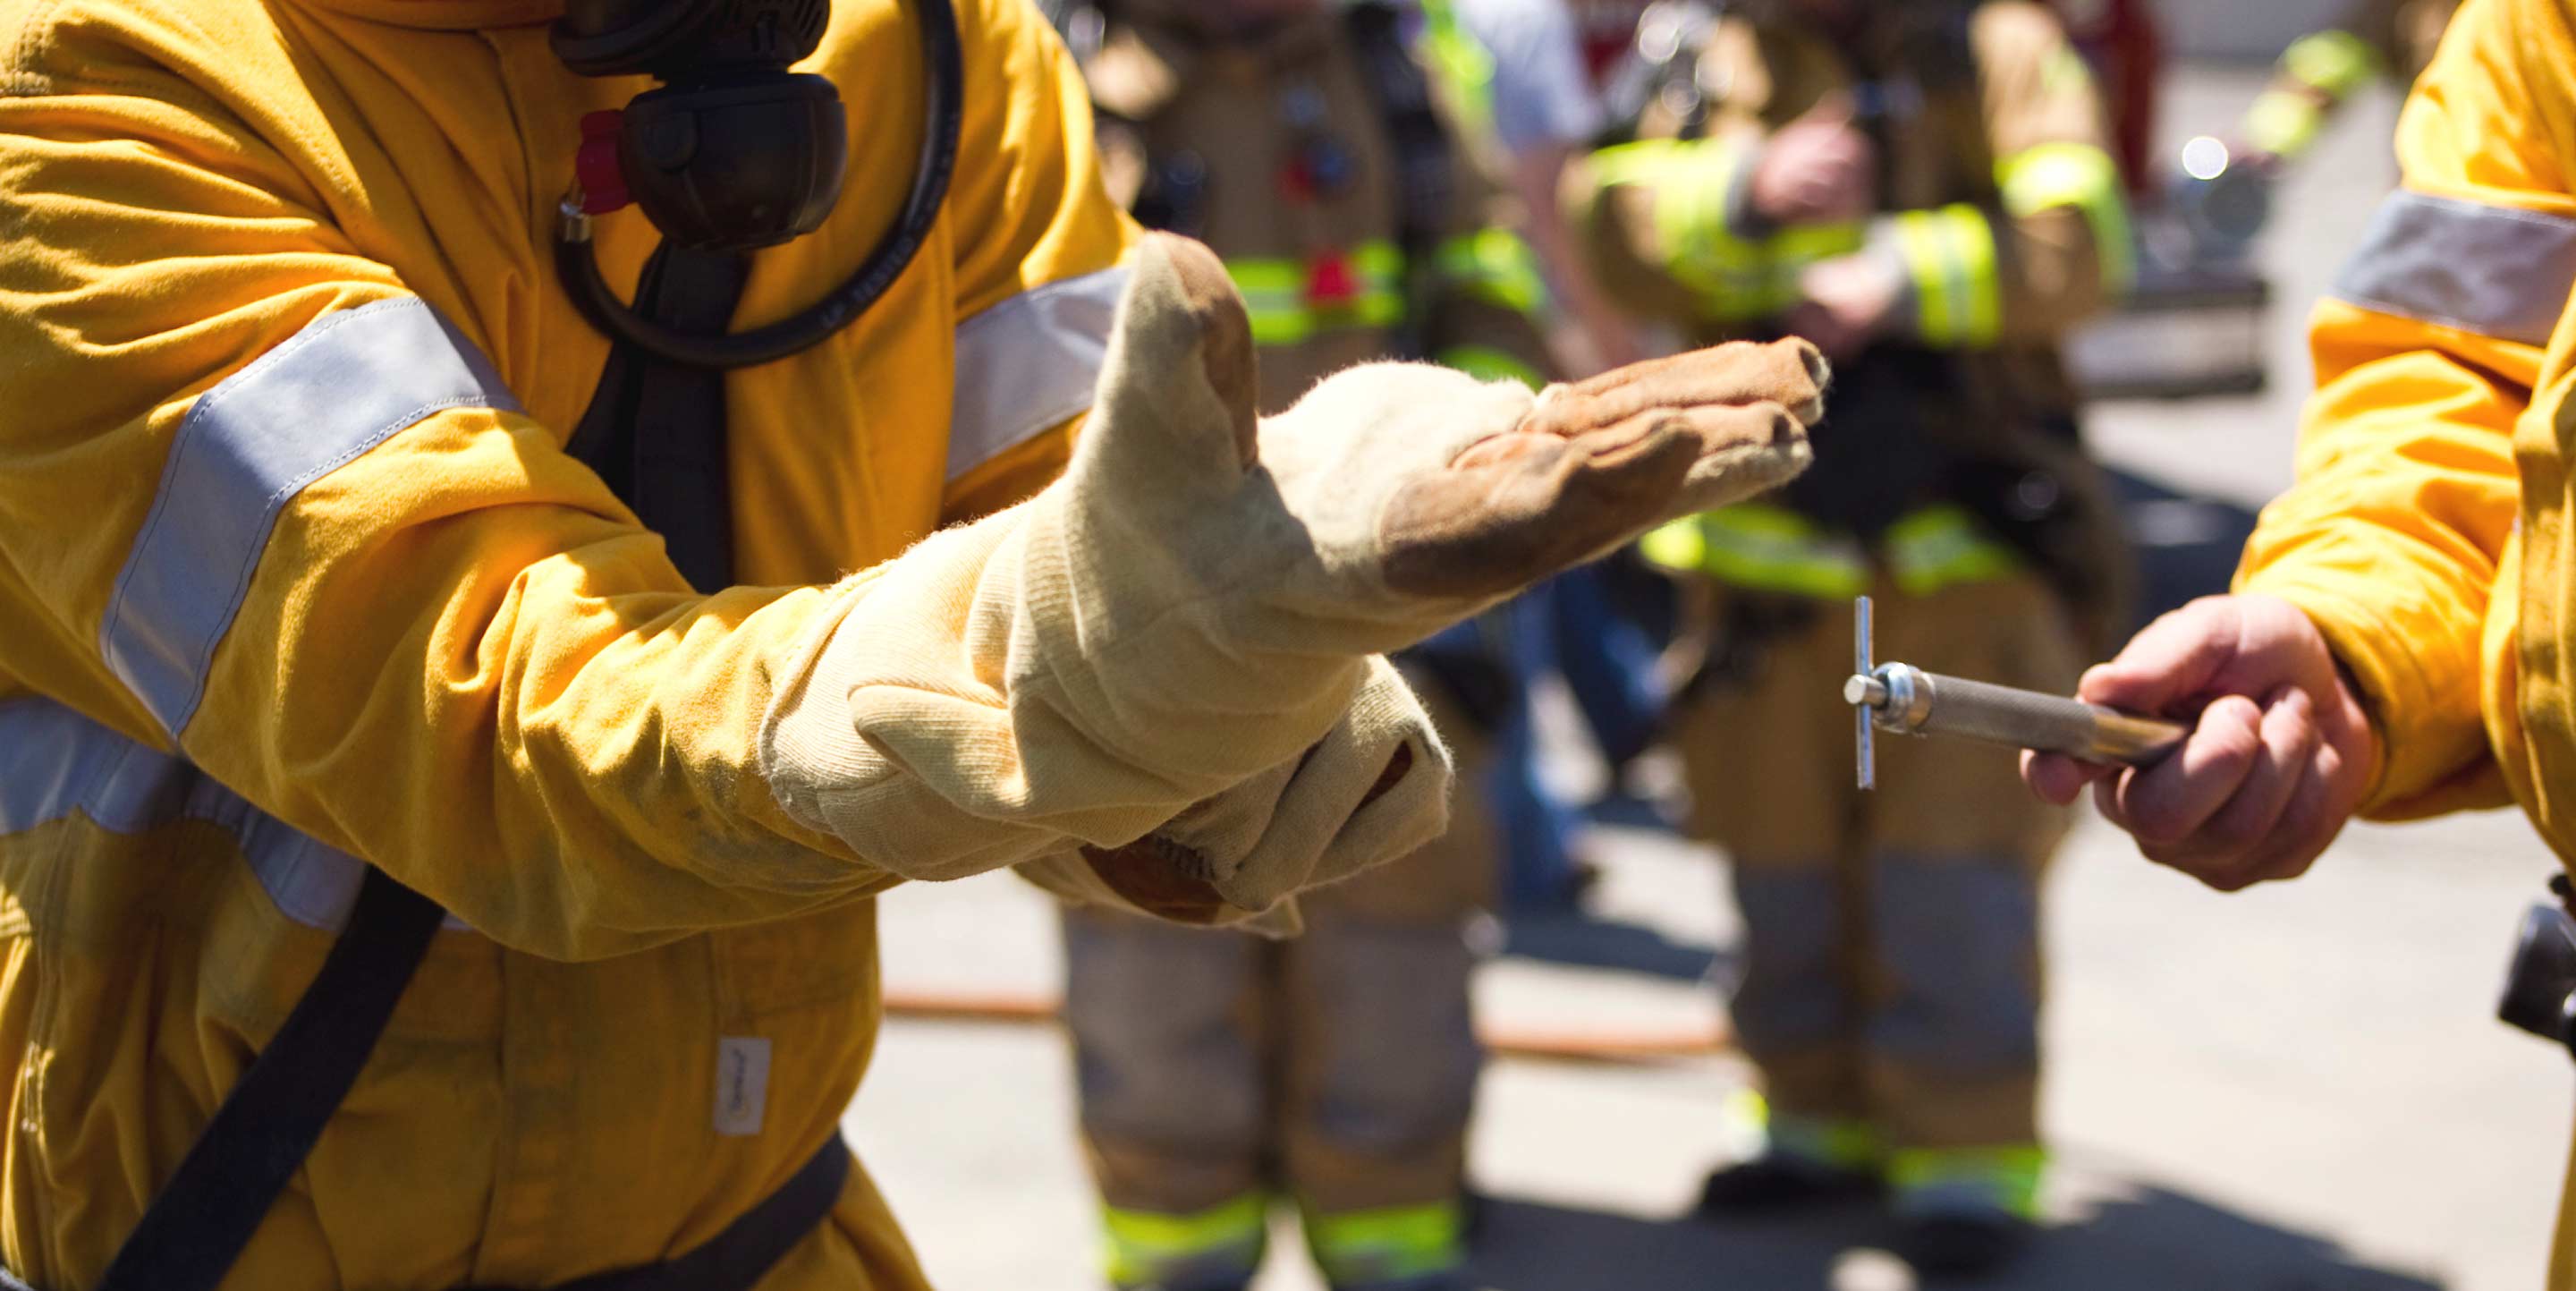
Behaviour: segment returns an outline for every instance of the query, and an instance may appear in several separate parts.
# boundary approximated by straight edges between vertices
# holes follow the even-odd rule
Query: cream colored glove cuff
[[[1341,721],[1313,748],[1285,765],[1265,771],[1187,810],[1137,845],[1108,854],[1088,849],[1059,854],[1020,867],[1029,880],[1077,904],[1114,904],[1186,923],[1237,922],[1247,912],[1267,912],[1245,926],[1281,936],[1298,930],[1292,895],[1407,855],[1446,832],[1452,763],[1412,690],[1384,659],[1372,659],[1368,678]],[[1187,884],[1162,885],[1157,870],[1207,882],[1205,894]]]

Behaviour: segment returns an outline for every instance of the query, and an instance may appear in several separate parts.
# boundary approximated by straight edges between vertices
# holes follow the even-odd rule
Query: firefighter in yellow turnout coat
[[[964,0],[953,50],[924,34],[933,5],[462,0],[7,0],[0,125],[0,1025],[11,1112],[0,1138],[0,1265],[42,1291],[510,1287],[905,1290],[926,1284],[885,1203],[836,1136],[877,1034],[876,891],[1013,866],[1061,891],[1201,923],[1287,916],[1294,894],[1418,846],[1443,827],[1447,754],[1381,652],[1402,648],[1667,515],[1796,473],[1817,392],[1797,353],[1666,370],[1654,434],[1584,430],[1617,404],[1392,364],[1337,375],[1279,417],[1255,417],[1241,303],[1204,247],[1136,233],[1099,184],[1086,94],[1056,35],[1017,0]],[[710,385],[727,437],[713,462],[634,459],[629,487],[717,479],[731,557],[695,587],[629,498],[569,449],[617,354],[553,268],[553,243],[586,230],[606,291],[632,301],[663,237],[638,209],[567,219],[586,117],[655,88],[641,71],[577,75],[548,25],[568,9],[611,27],[691,14],[769,52],[797,27],[804,86],[844,95],[854,127],[809,155],[850,178],[809,229],[748,256],[738,305],[662,349],[760,337],[854,274],[897,220],[935,102],[955,104],[960,144],[945,195],[903,220],[923,238],[875,305]],[[321,979],[390,1010],[380,1031],[307,1012]],[[684,164],[718,132],[627,138],[626,160]],[[610,411],[632,425],[675,409],[635,390]],[[338,1071],[270,1062],[322,1036]],[[1564,467],[1533,493],[1508,479],[1535,461]]]
[[[2309,323],[2318,388],[2303,412],[2294,486],[2266,508],[2239,567],[2237,595],[2199,600],[2151,624],[2113,661],[2087,673],[2081,694],[2092,701],[2192,719],[2190,743],[2149,774],[2090,772],[2104,816],[2137,834],[2147,855],[2228,891],[2306,873],[2350,819],[2414,820],[2456,810],[2518,805],[2563,865],[2576,865],[2576,673],[2570,673],[2571,396],[2576,380],[2576,8],[2562,0],[2465,0],[2403,110],[2395,137],[2404,185],[2386,199]],[[2576,1173],[2570,1173],[2546,1285],[2576,1289]],[[2071,800],[2087,777],[2063,759],[2045,759],[2028,774],[2054,800]]]
[[[1309,1248],[1335,1288],[1447,1288],[1460,1270],[1464,1137],[1480,1061],[1470,1023],[1464,920],[1489,900],[1498,859],[1483,804],[1470,795],[1454,807],[1449,835],[1386,869],[1306,896],[1303,933],[1284,940],[1173,928],[1115,912],[1078,909],[1066,917],[1069,1021],[1078,1059],[1083,1127],[1104,1203],[1110,1279],[1118,1286],[1187,1291],[1243,1287],[1261,1258],[1270,1203],[1292,1199],[1303,1211]],[[1434,30],[1393,6],[1238,0],[1119,0],[1086,63],[1110,187],[1147,224],[1189,233],[1219,253],[1250,303],[1263,407],[1283,407],[1322,376],[1355,360],[1410,350],[1463,371],[1541,385],[1546,358],[1531,316],[1541,288],[1531,259],[1512,235],[1488,224],[1482,185],[1449,121],[1456,84],[1435,81],[1437,42],[1464,38],[1441,12]],[[1485,743],[1470,706],[1447,679],[1491,671],[1470,627],[1446,668],[1405,663],[1473,785]],[[1431,168],[1444,187],[1409,206],[1404,181]],[[1443,95],[1407,128],[1389,101]],[[1373,70],[1372,57],[1418,59]]]
[[[2099,635],[2119,611],[2119,547],[2097,479],[2074,445],[2071,395],[2053,349],[2059,336],[2124,284],[2130,236],[2087,71],[2041,5],[1782,0],[1731,7],[1679,61],[1634,142],[1597,153],[1574,189],[1607,285],[1633,306],[1712,338],[1801,331],[1836,355],[1835,430],[1814,471],[1785,495],[1709,513],[1649,536],[1646,555],[1710,590],[1715,649],[1730,661],[1674,719],[1700,833],[1729,850],[1748,954],[1733,1014],[1763,1090],[1738,1109],[1762,1134],[1759,1155],[1712,1178],[1705,1203],[1724,1210],[1890,1182],[1923,1262],[1974,1266],[2002,1255],[2031,1215],[2043,1157],[2036,1138],[2039,874],[2063,827],[2057,812],[2020,799],[2004,753],[1886,747],[1876,794],[1855,791],[1839,683],[1851,663],[1851,598],[1877,595],[1882,656],[2051,691],[2072,683],[2081,627]]]

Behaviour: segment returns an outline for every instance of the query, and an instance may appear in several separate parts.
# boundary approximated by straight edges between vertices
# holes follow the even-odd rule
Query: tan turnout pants
[[[1682,715],[1676,734],[1694,801],[1694,833],[1727,849],[1745,931],[1743,975],[1733,1000],[1734,1026],[1758,1069],[1773,1115],[1869,1123],[1891,1151],[2034,1143],[2040,969],[2037,895],[2041,870],[2065,828],[2065,813],[2036,801],[2019,782],[2012,750],[1880,735],[1875,793],[1855,788],[1853,715],[1840,696],[1854,659],[1849,608],[1822,604],[1814,622],[1767,647],[1750,683],[1712,695]],[[2056,602],[2035,577],[2017,576],[1906,598],[1883,586],[1877,599],[1877,656],[1944,673],[2064,693],[2078,673],[2075,641]]]
[[[1283,941],[1235,931],[1193,929],[1086,907],[1065,912],[1068,1028],[1074,1041],[1082,1132],[1116,1245],[1120,1214],[1203,1217],[1253,1196],[1291,1198],[1311,1216],[1364,1216],[1455,1205],[1463,1191],[1465,1139],[1481,1059],[1469,1011],[1466,918],[1489,901],[1497,860],[1490,820],[1473,794],[1487,758],[1481,741],[1435,687],[1413,678],[1458,761],[1460,792],[1448,835],[1412,855],[1300,898],[1306,931]],[[1176,1252],[1172,1264],[1195,1273],[1256,1252]]]

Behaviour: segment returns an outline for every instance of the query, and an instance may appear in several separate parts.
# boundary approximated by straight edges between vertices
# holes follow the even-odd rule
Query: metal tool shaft
[[[1845,697],[1871,710],[1877,726],[1905,733],[1951,736],[2068,755],[2088,761],[2143,765],[2157,761],[2182,743],[2189,729],[2180,723],[2136,716],[2066,698],[1926,672],[1901,663],[1884,664],[1867,677],[1853,677]]]

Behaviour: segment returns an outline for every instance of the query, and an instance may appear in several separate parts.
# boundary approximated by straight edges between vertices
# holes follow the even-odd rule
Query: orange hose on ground
[[[1718,1021],[1704,1027],[1630,1031],[1525,1028],[1479,1025],[1479,1040],[1495,1056],[1549,1061],[1636,1064],[1715,1055],[1731,1049],[1731,1031]],[[914,990],[889,990],[882,1001],[887,1018],[1003,1024],[1049,1024],[1060,1020],[1060,1001],[1047,996],[960,993]]]

